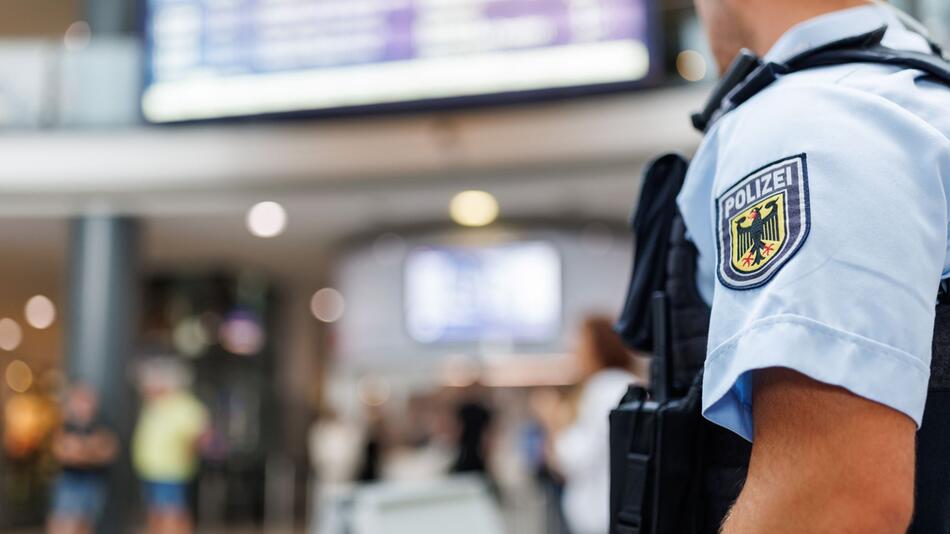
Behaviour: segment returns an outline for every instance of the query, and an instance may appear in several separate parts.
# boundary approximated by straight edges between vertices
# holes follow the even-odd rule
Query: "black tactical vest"
[[[671,154],[655,161],[645,175],[639,208],[632,222],[636,236],[637,257],[627,303],[615,329],[632,348],[654,352],[652,391],[633,386],[611,417],[611,534],[715,534],[741,490],[747,471],[751,445],[735,434],[705,420],[700,414],[702,379],[710,312],[696,286],[697,251],[687,238],[684,225],[676,210],[675,197],[685,179],[687,161]],[[931,379],[922,427],[918,434],[915,517],[910,534],[950,534],[950,284],[946,280],[937,292]],[[886,28],[803,53],[784,64],[763,64],[749,52],[741,55],[717,88],[706,109],[692,117],[695,127],[704,131],[719,117],[742,104],[784,74],[815,67],[860,62],[888,64],[921,71],[950,87],[950,67],[934,44],[934,55],[888,49],[880,45]]]
[[[932,350],[931,377],[922,426],[918,433],[917,454],[915,520],[909,534],[950,534],[950,293],[948,284],[946,280],[941,286],[937,303]],[[699,295],[695,280],[696,249],[686,238],[682,219],[676,217],[670,244],[670,258],[666,290],[669,304],[671,351],[674,361],[687,362],[692,366],[701,364],[705,356],[705,337],[700,341],[697,331],[708,331],[710,310]],[[702,437],[708,452],[703,458],[705,474],[704,495],[706,523],[702,533],[715,534],[740,491],[747,471],[751,445],[739,436],[703,419]],[[679,389],[674,375],[673,390]]]

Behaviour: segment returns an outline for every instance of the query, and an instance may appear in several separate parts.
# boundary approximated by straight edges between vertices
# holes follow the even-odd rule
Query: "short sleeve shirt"
[[[167,394],[144,405],[133,436],[132,451],[134,465],[139,475],[145,480],[151,482],[186,483],[194,476],[198,463],[197,441],[209,423],[209,417],[206,408],[191,393],[178,392]]]
[[[704,416],[750,440],[753,435],[751,370],[774,367],[788,368],[898,410],[920,424],[927,395],[936,293],[941,279],[950,275],[948,251],[948,195],[950,183],[950,90],[917,71],[870,64],[850,64],[807,70],[784,77],[712,125],[692,163],[678,202],[690,235],[699,250],[699,286],[712,311],[703,396]],[[928,52],[926,40],[904,28],[891,10],[878,6],[867,6],[830,13],[790,29],[764,59],[781,62],[805,50],[888,25],[886,47]]]

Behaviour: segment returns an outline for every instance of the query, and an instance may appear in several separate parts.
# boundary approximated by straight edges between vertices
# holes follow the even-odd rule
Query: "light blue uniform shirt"
[[[784,77],[717,122],[707,134],[691,166],[678,202],[690,234],[700,253],[699,280],[702,296],[713,305],[702,403],[705,417],[751,440],[753,435],[751,373],[755,369],[783,366],[896,409],[920,424],[927,395],[936,294],[940,280],[950,275],[948,259],[948,195],[950,183],[950,90],[915,71],[873,64],[850,64],[803,71]],[[780,62],[808,49],[888,25],[884,46],[927,52],[926,40],[904,28],[891,10],[874,5],[831,13],[796,26],[780,39],[764,59]]]

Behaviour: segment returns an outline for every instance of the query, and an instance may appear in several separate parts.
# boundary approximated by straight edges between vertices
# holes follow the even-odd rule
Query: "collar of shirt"
[[[906,30],[897,15],[892,8],[870,4],[869,5],[832,12],[800,23],[788,30],[775,44],[764,57],[765,62],[783,62],[807,50],[828,44],[845,38],[870,32],[885,25],[889,27],[888,35],[884,41],[893,41],[897,33],[916,37],[919,42],[912,44],[902,38],[891,46],[918,48],[921,43],[926,46],[925,39]]]

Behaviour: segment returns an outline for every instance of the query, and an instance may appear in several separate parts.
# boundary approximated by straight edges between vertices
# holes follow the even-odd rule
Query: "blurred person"
[[[188,389],[191,377],[183,365],[172,360],[154,360],[142,365],[140,383],[144,403],[134,431],[132,447],[133,464],[143,484],[143,492],[147,513],[147,533],[152,534],[186,534],[192,531],[193,525],[188,496],[189,485],[197,474],[200,446],[209,436],[209,417],[206,408]]]
[[[346,508],[356,479],[359,472],[364,440],[364,431],[356,422],[342,414],[327,402],[321,406],[316,419],[310,428],[308,439],[308,450],[315,483],[313,488],[316,492],[315,508],[313,512],[316,532],[323,534],[346,532],[348,528],[348,514]]]
[[[364,439],[362,445],[362,453],[357,480],[362,483],[376,482],[381,478],[386,432],[383,410],[380,405],[370,405],[368,411]]]
[[[321,410],[311,427],[308,438],[308,449],[311,466],[319,483],[333,485],[353,482],[359,469],[361,447],[364,440],[364,434],[357,424],[347,420],[336,410],[326,405]]]
[[[575,402],[564,398],[554,389],[537,390],[531,397],[532,408],[548,437],[547,451],[549,467],[561,475],[564,483],[562,498],[563,512],[572,534],[606,534],[608,529],[609,467],[609,414],[623,396],[629,385],[641,381],[632,373],[633,359],[613,330],[611,320],[605,317],[593,316],[584,320],[581,326],[578,345],[574,353],[575,364],[580,375],[580,390]]]
[[[430,392],[416,393],[410,396],[404,417],[399,418],[405,423],[391,428],[390,449],[386,458],[384,476],[387,480],[428,480],[441,478],[450,471],[457,458],[457,437],[454,412],[454,407],[442,402],[446,391]]]
[[[561,503],[563,498],[564,482],[563,477],[550,466],[548,455],[547,431],[536,419],[532,418],[524,423],[520,430],[521,451],[543,497],[545,533],[550,534],[564,534],[569,532]]]
[[[451,473],[476,473],[484,475],[490,480],[488,473],[488,462],[491,434],[493,427],[493,412],[483,397],[483,392],[480,385],[476,384],[465,389],[455,411],[456,422],[458,430],[457,455],[451,469]]]
[[[61,427],[53,437],[52,452],[61,467],[61,471],[54,485],[48,527],[49,534],[79,534],[92,532],[100,519],[107,497],[108,471],[118,455],[118,441],[114,431],[100,419],[98,394],[88,385],[80,383],[69,389],[65,400]]]

